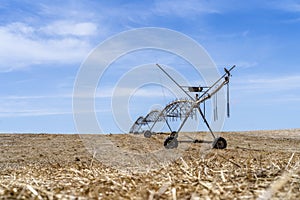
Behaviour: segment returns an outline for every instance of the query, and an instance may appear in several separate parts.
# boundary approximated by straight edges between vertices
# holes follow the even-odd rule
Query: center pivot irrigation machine
[[[178,147],[178,135],[186,122],[188,118],[196,118],[197,113],[197,109],[209,131],[214,139],[212,143],[213,148],[220,149],[226,148],[227,144],[226,140],[222,137],[216,137],[211,128],[206,118],[205,111],[205,102],[215,95],[215,99],[218,91],[220,91],[223,86],[227,85],[227,116],[230,117],[229,110],[229,81],[231,76],[230,72],[235,68],[235,65],[228,69],[224,68],[225,72],[223,75],[210,86],[204,86],[190,87],[180,86],[160,65],[156,64],[160,69],[163,72],[190,98],[188,99],[178,99],[170,103],[162,110],[153,110],[148,113],[145,117],[139,117],[132,126],[129,132],[134,134],[143,133],[146,138],[149,138],[156,133],[152,132],[153,129],[156,123],[165,121],[171,133],[166,139],[164,143],[165,148],[170,149]],[[180,119],[181,121],[180,125],[177,131],[172,131],[171,127],[168,121],[171,119]],[[214,110],[214,118],[217,119],[217,106]],[[149,130],[143,131],[142,127],[148,125]],[[195,98],[191,96],[188,92],[192,92],[196,93]],[[194,143],[201,142],[198,140],[194,140]],[[203,102],[203,111],[200,106]]]

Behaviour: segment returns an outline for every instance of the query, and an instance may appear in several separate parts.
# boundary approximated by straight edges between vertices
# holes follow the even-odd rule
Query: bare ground
[[[227,149],[221,150],[211,149],[209,143],[191,143],[191,138],[202,140],[209,140],[209,133],[186,133],[179,137],[179,148],[175,150],[165,150],[162,144],[167,135],[156,135],[148,139],[140,135],[88,135],[38,134],[0,134],[0,199],[144,199],[281,199],[300,199],[300,129],[289,130],[238,132],[224,132],[219,134],[227,140],[228,144]]]

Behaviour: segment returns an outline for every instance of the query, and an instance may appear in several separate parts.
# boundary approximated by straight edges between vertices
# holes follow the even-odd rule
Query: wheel
[[[171,135],[170,136],[174,138],[178,138],[178,133],[176,131],[172,131]]]
[[[178,146],[178,140],[176,138],[172,137],[167,137],[165,141],[164,142],[164,146],[166,149],[170,149],[177,148]]]
[[[151,131],[147,130],[144,132],[144,137],[149,138],[153,135],[152,134]]]
[[[213,148],[218,149],[225,149],[227,147],[227,143],[225,139],[223,137],[219,137],[215,139],[213,143]]]

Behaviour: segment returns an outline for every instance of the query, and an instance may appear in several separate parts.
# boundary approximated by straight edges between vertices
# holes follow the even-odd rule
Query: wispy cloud
[[[229,61],[227,63],[226,62],[221,62],[220,61],[220,65],[219,63],[216,64],[221,66],[223,67],[219,70],[223,70],[223,68],[224,66],[229,67],[231,66],[225,66],[229,64],[227,64],[228,63],[231,63],[233,66],[233,64],[237,66],[239,67],[237,68],[252,68],[258,66],[258,62],[254,61],[244,61],[242,60],[238,61],[240,60],[237,60],[233,61]],[[224,63],[226,64],[221,64]]]
[[[31,96],[1,96],[0,105],[0,117],[10,117],[27,116],[50,115],[67,114],[72,112],[71,107],[68,103],[71,102],[71,99],[60,97],[61,95],[54,96],[49,95],[41,96]]]
[[[95,23],[87,22],[77,22],[65,20],[57,20],[59,21],[55,21],[44,27],[41,27],[40,30],[41,31],[49,35],[53,35],[70,36],[87,36],[96,35],[97,33],[97,26]]]
[[[55,115],[70,115],[73,113],[70,111],[66,111],[48,110],[43,109],[37,110],[33,109],[31,110],[16,110],[14,111],[10,110],[6,112],[5,111],[1,111],[0,113],[0,117],[21,117],[38,116]]]
[[[247,77],[249,78],[244,77],[241,79],[236,78],[235,83],[233,89],[241,91],[241,90],[249,92],[261,92],[265,93],[272,92],[282,92],[291,90],[298,91],[299,91],[300,87],[300,75],[285,75],[287,76],[275,77],[259,77],[261,76],[253,77]]]
[[[140,88],[136,90],[133,89],[135,88],[125,88],[125,87],[116,89],[118,92],[117,93],[113,93],[108,91],[106,94],[110,94],[111,93],[110,97],[116,98],[132,96],[136,97],[149,98],[153,98],[165,96],[168,97],[175,97],[165,88],[163,88],[159,86],[156,87]],[[103,97],[102,95],[96,96],[99,97]],[[134,91],[134,93],[131,92]]]
[[[280,8],[286,11],[293,12],[300,12],[300,3],[295,1],[285,2],[287,1],[283,2],[281,0],[281,3],[279,3]]]
[[[8,96],[0,96],[0,99],[3,100],[25,100],[42,99],[54,99],[61,98],[59,99],[64,98],[71,98],[72,96],[72,94],[66,94],[62,95],[37,95],[27,96],[29,95],[25,96],[15,96],[17,95],[11,96],[12,95]]]
[[[201,1],[191,0],[193,1],[182,1],[178,0],[174,1],[160,0],[161,1],[156,1],[154,5],[154,12],[155,12],[160,15],[169,15],[182,17],[186,17],[196,15],[212,13],[220,13],[217,9],[205,2]]]
[[[71,94],[61,94],[57,95],[53,94],[54,95],[47,95],[7,96],[1,96],[0,117],[40,116],[51,115],[69,115],[73,114],[71,104],[73,95]],[[118,93],[113,93],[114,88],[108,87],[97,92],[93,98],[95,98],[96,103],[99,102],[105,101],[111,102],[113,99],[122,101],[124,98],[128,100],[132,98],[137,98],[142,101],[150,98],[154,99],[158,97],[170,98],[174,98],[170,92],[165,88],[163,93],[161,88],[157,87],[153,88],[154,87],[141,88],[132,93],[133,88],[118,88]],[[101,108],[96,108],[95,112],[101,113],[104,112],[109,112],[112,110],[109,108]],[[75,98],[88,98],[83,93],[82,96],[78,96]],[[140,106],[143,106],[142,102]]]
[[[299,1],[295,0],[288,0],[282,1],[278,0],[274,0],[272,1],[266,1],[265,4],[269,9],[274,9],[287,12],[300,12],[300,5]]]
[[[44,33],[50,34],[52,29],[52,34],[61,34],[63,35],[69,32],[65,31],[68,27],[61,28],[60,32],[54,33],[55,26],[51,25],[44,27],[38,28],[22,23],[13,23],[0,27],[0,40],[1,46],[0,53],[1,57],[0,71],[8,71],[27,67],[32,65],[56,63],[57,65],[62,64],[66,64],[79,63],[85,57],[92,47],[88,40],[77,37],[73,37],[69,35],[60,38],[48,37],[43,36]],[[73,31],[73,35],[80,36],[88,34],[92,34],[95,32],[96,26],[89,23],[76,23],[69,26],[74,28],[69,31]],[[83,31],[76,30],[82,26],[86,26],[90,28]]]

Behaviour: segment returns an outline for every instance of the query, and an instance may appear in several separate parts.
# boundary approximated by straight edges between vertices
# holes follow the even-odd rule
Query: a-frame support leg
[[[210,132],[214,139],[216,139],[216,138],[210,126],[205,117],[205,116],[199,106],[198,109],[198,110],[200,114],[204,121],[204,122],[208,128]]]

